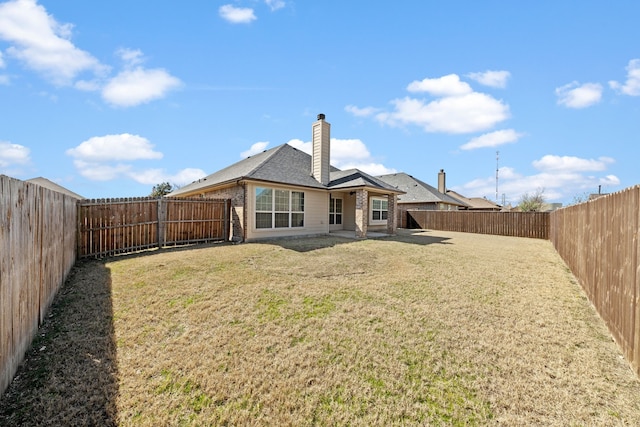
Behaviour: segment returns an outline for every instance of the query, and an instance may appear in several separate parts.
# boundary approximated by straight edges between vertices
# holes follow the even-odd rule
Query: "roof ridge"
[[[246,159],[257,156],[255,155],[265,154],[271,151],[271,153],[265,155],[261,162],[252,169],[245,175],[249,177],[260,170],[270,159],[286,145],[289,145],[285,143],[267,150],[262,151],[261,153],[258,153],[253,156],[248,156]],[[295,147],[290,147],[293,148]]]

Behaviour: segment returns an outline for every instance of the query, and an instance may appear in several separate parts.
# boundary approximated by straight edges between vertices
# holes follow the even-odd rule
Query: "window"
[[[256,210],[256,228],[264,229],[279,228],[304,227],[304,192],[257,187],[255,204]]]
[[[342,216],[343,210],[342,206],[343,204],[343,200],[334,198],[330,195],[329,219],[329,225],[342,225]]]
[[[383,222],[387,220],[388,216],[388,203],[387,199],[377,198],[371,198],[371,214],[370,218],[372,222]]]
[[[273,190],[266,188],[256,188],[256,228],[272,228],[272,206]]]

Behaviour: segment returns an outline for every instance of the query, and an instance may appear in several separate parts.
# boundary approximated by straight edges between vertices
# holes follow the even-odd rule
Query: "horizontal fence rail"
[[[545,239],[549,239],[549,212],[493,212],[459,211],[413,210],[407,210],[407,228],[413,228],[430,229],[446,231],[464,232]]]
[[[57,292],[66,279],[76,259],[76,198],[33,184],[0,175],[0,396],[10,383]]]
[[[640,238],[640,185],[618,192],[588,202],[554,211],[551,216],[550,231],[550,239],[557,251],[575,276],[637,374],[640,375]]]
[[[96,199],[80,201],[78,207],[78,257],[102,257],[173,245],[227,240],[229,232],[229,216],[230,204],[229,200],[212,199],[128,198],[126,199]]]

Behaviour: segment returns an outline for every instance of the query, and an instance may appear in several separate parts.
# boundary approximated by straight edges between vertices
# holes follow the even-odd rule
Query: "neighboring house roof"
[[[330,182],[328,186],[323,185],[311,175],[312,165],[312,159],[310,155],[287,144],[284,144],[247,158],[185,186],[169,194],[170,197],[183,194],[194,193],[207,188],[226,184],[246,179],[322,189],[341,189],[361,187],[374,187],[397,193],[402,192],[378,179],[356,169],[341,171],[335,167],[331,167],[330,174]]]
[[[588,200],[593,200],[606,195],[609,193],[592,193],[590,194],[589,195]]]
[[[456,192],[452,190],[447,190],[447,195],[459,200],[469,205],[468,209],[475,210],[501,210],[500,206],[484,198],[477,197],[469,198],[463,196]]]
[[[436,188],[408,174],[402,173],[389,174],[378,176],[379,179],[406,193],[398,196],[398,203],[441,203],[465,207],[469,206],[465,202],[454,198],[437,190]]]
[[[84,197],[68,189],[45,178],[41,177],[36,177],[38,178],[33,178],[25,181],[27,182],[38,185],[45,188],[62,193],[80,200],[84,199]]]

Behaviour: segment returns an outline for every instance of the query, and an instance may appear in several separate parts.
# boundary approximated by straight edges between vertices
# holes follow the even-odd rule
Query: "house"
[[[45,178],[41,177],[29,179],[26,182],[38,185],[47,189],[59,192],[77,199],[80,200],[84,199],[84,197],[60,185]]]
[[[397,173],[378,176],[379,179],[396,188],[406,193],[398,196],[398,227],[405,228],[407,220],[406,215],[407,210],[456,210],[468,208],[467,204],[450,196],[445,193],[444,171],[441,170],[438,176],[438,182],[442,190],[440,190],[406,173]]]
[[[600,184],[598,187],[598,193],[593,193],[589,194],[588,199],[589,200],[593,200],[608,194],[609,193],[602,193],[602,187]]]
[[[330,165],[330,125],[321,113],[312,125],[312,155],[308,154],[289,145],[284,144],[247,158],[170,193],[167,197],[190,197],[227,198],[231,200],[232,241],[248,241],[279,237],[320,235],[338,231],[350,231],[358,238],[366,238],[368,232],[380,232],[393,235],[397,229],[396,221],[397,197],[404,192],[357,169],[340,170]]]
[[[501,211],[503,207],[485,198],[477,197],[468,198],[452,190],[447,190],[446,194],[453,198],[465,203],[469,206],[463,209],[467,210],[482,211]]]

